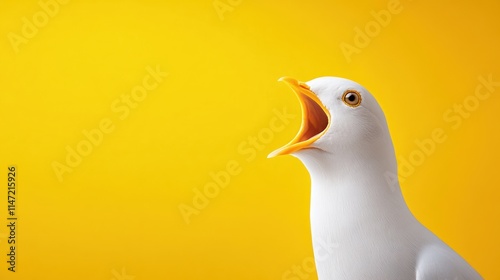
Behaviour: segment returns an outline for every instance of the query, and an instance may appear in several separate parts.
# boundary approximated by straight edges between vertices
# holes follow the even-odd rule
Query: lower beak
[[[302,123],[299,131],[291,142],[269,154],[268,158],[274,157],[280,155],[284,155],[293,153],[302,149],[311,148],[310,145],[321,137],[328,129],[330,125],[331,117],[328,110],[319,99],[315,93],[311,91],[309,86],[304,83],[288,77],[283,77],[278,80],[285,82],[296,94],[301,104],[302,114]]]

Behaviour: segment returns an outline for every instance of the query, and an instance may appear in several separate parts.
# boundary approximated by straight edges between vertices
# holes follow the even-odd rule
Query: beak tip
[[[272,152],[266,157],[269,159],[277,157],[279,154],[279,150],[278,152],[277,150]]]
[[[291,87],[295,87],[299,86],[304,87],[305,84],[293,78],[286,76],[285,76],[278,79],[278,82],[284,82],[290,86]],[[306,88],[308,89],[307,86]]]

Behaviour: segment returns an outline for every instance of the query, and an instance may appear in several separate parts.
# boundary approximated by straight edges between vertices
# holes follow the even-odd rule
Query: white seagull
[[[482,278],[465,260],[418,221],[409,210],[402,195],[397,179],[387,180],[387,174],[397,174],[397,165],[393,145],[384,114],[374,97],[362,86],[350,80],[334,77],[321,77],[304,83],[288,77],[279,79],[291,87],[300,100],[302,109],[302,124],[298,133],[290,143],[270,154],[269,157],[290,154],[300,159],[311,175],[311,199],[310,218],[315,259],[317,272],[320,280],[391,280],[422,279],[429,280],[469,280]],[[335,243],[335,249],[327,250],[320,244]]]

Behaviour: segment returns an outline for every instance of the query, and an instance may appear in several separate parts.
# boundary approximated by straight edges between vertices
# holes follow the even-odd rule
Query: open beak
[[[268,158],[274,157],[280,155],[290,154],[302,149],[311,148],[310,145],[324,135],[330,125],[331,117],[328,110],[314,93],[310,89],[308,85],[304,83],[288,77],[283,77],[278,80],[285,82],[296,94],[301,104],[302,114],[302,123],[299,131],[291,142],[269,154]]]

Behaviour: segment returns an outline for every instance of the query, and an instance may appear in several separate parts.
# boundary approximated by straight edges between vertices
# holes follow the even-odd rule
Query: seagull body
[[[305,83],[289,78],[282,78],[300,98],[303,113],[302,124],[298,134],[291,142],[274,152],[270,156],[290,154],[300,159],[308,170],[311,178],[311,203],[310,216],[313,246],[317,272],[320,280],[361,279],[399,280],[412,279],[468,280],[482,278],[466,261],[418,221],[409,210],[402,195],[397,178],[397,165],[393,146],[383,111],[374,98],[365,88],[350,80],[332,77],[321,77]],[[335,244],[334,249],[325,249],[324,244]]]

